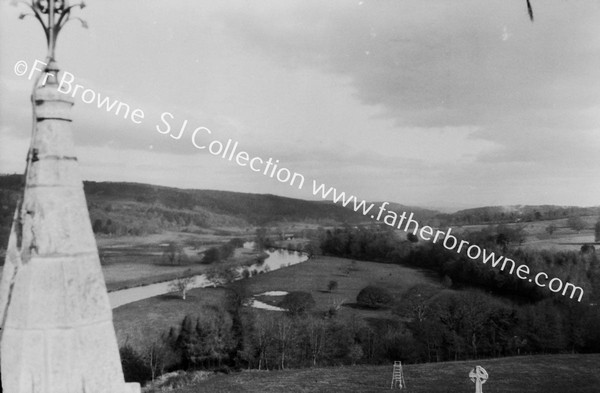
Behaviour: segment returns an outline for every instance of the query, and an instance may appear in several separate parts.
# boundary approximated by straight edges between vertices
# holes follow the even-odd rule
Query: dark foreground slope
[[[407,388],[400,391],[406,393],[463,393],[475,391],[475,387],[468,377],[470,369],[479,364],[489,373],[489,380],[483,385],[483,392],[489,393],[600,393],[600,355],[550,355],[514,357],[484,360],[406,365],[404,369]],[[389,392],[393,366],[388,366],[363,366],[275,371],[256,371],[214,376],[196,385],[172,391],[175,393],[220,392],[276,393],[309,392]]]

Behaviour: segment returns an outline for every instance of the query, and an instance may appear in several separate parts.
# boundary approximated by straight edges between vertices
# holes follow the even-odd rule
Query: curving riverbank
[[[246,270],[250,274],[258,274],[280,269],[284,267],[291,266],[308,260],[308,256],[301,252],[276,249],[264,250],[268,256],[262,261],[238,268],[238,279],[243,279],[243,272]],[[172,292],[172,284],[176,279],[161,282],[109,292],[109,298],[112,309],[127,304],[148,298]],[[193,281],[190,288],[198,288],[213,285],[206,277],[206,274],[192,275]],[[253,243],[249,242],[244,244],[245,248],[251,248]]]

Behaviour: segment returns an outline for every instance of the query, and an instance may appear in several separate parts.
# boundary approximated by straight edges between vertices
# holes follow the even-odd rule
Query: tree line
[[[395,232],[382,227],[375,229],[346,227],[326,231],[321,237],[320,248],[324,254],[361,260],[400,264],[427,269],[438,274],[440,279],[449,278],[455,288],[468,287],[477,287],[511,299],[525,302],[538,301],[553,294],[546,289],[541,288],[506,271],[496,269],[468,257],[464,251],[458,253],[448,250],[441,245],[428,242],[422,244],[407,240],[402,241]],[[499,225],[489,227],[482,230],[463,234],[461,238],[530,267],[532,272],[545,272],[551,277],[559,277],[564,281],[572,282],[584,288],[584,301],[590,303],[600,302],[600,260],[593,246],[582,247],[581,251],[554,251],[525,249],[517,246],[524,240],[522,229]]]
[[[229,287],[227,299],[223,304],[204,306],[197,314],[185,316],[180,323],[149,344],[144,353],[137,353],[127,345],[121,349],[124,369],[127,380],[144,382],[172,369],[229,371],[244,369],[273,370],[296,368],[365,364],[388,364],[398,359],[406,363],[445,361],[544,353],[575,352],[600,352],[600,313],[598,309],[572,302],[560,303],[552,299],[522,305],[475,290],[449,291],[430,284],[420,284],[413,287],[392,303],[373,307],[389,307],[396,318],[385,316],[366,320],[353,316],[345,316],[320,310],[312,311],[309,307],[289,312],[266,312],[244,309],[246,296]]]

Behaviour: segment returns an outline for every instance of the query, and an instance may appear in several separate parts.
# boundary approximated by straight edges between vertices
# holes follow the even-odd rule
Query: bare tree
[[[572,216],[568,218],[567,222],[567,226],[572,229],[576,231],[578,233],[583,229],[586,227],[586,222],[579,216]]]
[[[164,262],[173,265],[179,265],[188,263],[188,259],[181,245],[175,242],[169,242],[165,249],[164,249],[162,257]]]
[[[294,325],[292,319],[284,315],[280,315],[276,322],[276,339],[278,346],[280,366],[281,370],[285,368],[287,358],[286,357],[292,345],[294,338],[295,334]]]
[[[404,293],[402,297],[399,306],[393,311],[398,315],[418,321],[422,323],[431,310],[431,300],[439,291],[440,289],[430,284],[417,284]]]
[[[268,370],[269,364],[268,360],[269,360],[270,351],[273,345],[275,338],[275,323],[274,318],[270,315],[257,319],[254,331],[254,340],[258,358],[258,369],[261,370],[265,369]]]
[[[339,311],[346,300],[346,298],[336,297],[338,296],[331,296],[329,300],[329,308],[328,310],[329,316],[335,316]]]
[[[181,292],[182,298],[184,300],[186,300],[187,291],[191,288],[195,281],[195,277],[184,277],[174,280],[169,286],[170,290],[174,292]]]
[[[311,358],[313,366],[317,366],[317,363],[324,350],[326,343],[326,332],[327,334],[326,323],[322,319],[318,319],[313,317],[309,317],[306,321],[305,329],[307,341],[309,345]]]
[[[239,275],[236,269],[232,267],[213,267],[207,271],[206,275],[206,279],[213,284],[214,287],[227,284],[233,282]]]
[[[338,282],[334,280],[330,280],[327,286],[329,292],[331,292],[337,289],[338,287]]]
[[[167,342],[162,338],[156,338],[152,340],[146,348],[144,355],[144,358],[151,372],[151,377],[153,382],[158,376],[163,375],[166,366],[169,350]]]

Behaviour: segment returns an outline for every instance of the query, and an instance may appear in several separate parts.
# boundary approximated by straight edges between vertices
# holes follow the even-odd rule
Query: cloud
[[[215,140],[233,139],[252,156],[273,157],[290,169],[366,199],[411,203],[486,204],[527,201],[591,204],[600,181],[590,175],[598,170],[597,152],[600,115],[600,37],[597,21],[600,14],[600,2],[551,0],[535,3],[536,23],[529,22],[524,2],[499,0],[363,0],[263,0],[256,2],[233,0],[209,2],[149,0],[145,2],[101,2],[84,10],[91,29],[68,28],[61,35],[59,46],[60,65],[65,67],[87,88],[143,109],[147,116],[141,126],[76,100],[73,128],[85,175],[97,179],[138,181],[193,188],[220,188],[310,197],[192,148],[190,132],[199,125],[211,129]],[[0,15],[0,31],[19,39],[0,39],[0,125],[4,141],[13,146],[26,147],[30,132],[29,81],[11,74],[14,62],[45,52],[39,27],[17,21],[17,9]],[[162,112],[173,112],[173,133],[188,119],[187,133],[179,141],[156,131]],[[3,154],[0,169],[22,167],[25,151],[17,157]]]
[[[597,123],[598,117],[586,111],[599,104],[600,36],[596,27],[600,8],[589,3],[551,2],[540,4],[535,24],[529,23],[524,9],[504,1],[485,2],[466,0],[449,2],[445,1],[366,1],[361,3],[308,1],[296,2],[290,7],[268,5],[229,12],[226,26],[241,39],[288,66],[308,66],[349,76],[361,101],[369,105],[383,105],[386,116],[392,117],[401,126],[437,127],[444,126],[487,126],[508,123],[525,125],[533,123],[550,127],[576,123],[580,127],[589,127]]]

